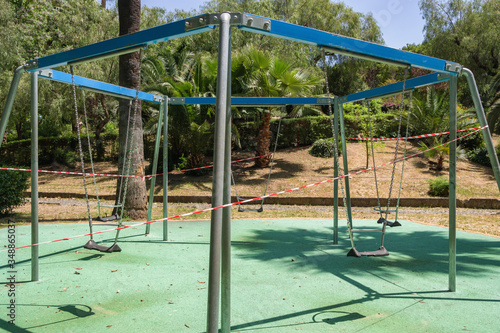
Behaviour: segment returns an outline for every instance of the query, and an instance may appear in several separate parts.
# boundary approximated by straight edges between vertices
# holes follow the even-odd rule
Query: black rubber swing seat
[[[263,209],[262,204],[260,208],[243,208],[241,204],[239,205],[238,206],[238,212],[252,211],[255,212],[263,212]],[[262,199],[260,200],[255,200],[244,204],[254,204],[255,206],[255,203],[263,201],[262,200]],[[251,199],[238,198],[237,199],[239,202],[249,200]]]
[[[378,250],[374,251],[362,252],[357,251],[355,248],[352,248],[347,254],[347,256],[359,257],[366,256],[371,256],[376,257],[383,256],[387,256],[390,254],[389,253],[382,245]]]
[[[254,209],[255,208],[242,208],[241,206],[239,207],[238,208],[238,212],[252,211],[257,212],[263,212],[263,208],[262,207]]]
[[[110,253],[115,252],[121,252],[121,248],[116,243],[109,247],[103,245],[99,245],[93,240],[89,240],[84,246],[84,248],[92,250],[97,250],[97,251]]]
[[[385,222],[389,227],[393,227],[402,226],[398,221],[393,221],[395,222],[388,221],[385,219],[381,217],[377,222],[377,223],[381,224]]]
[[[112,221],[119,220],[119,217],[120,218],[118,214],[116,214],[109,216],[105,217],[97,216],[99,217],[95,218],[96,221],[107,222]]]

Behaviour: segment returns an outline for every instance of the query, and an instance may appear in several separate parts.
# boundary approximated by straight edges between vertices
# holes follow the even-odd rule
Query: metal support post
[[[14,75],[7,98],[6,102],[0,121],[0,148],[1,146],[11,112],[13,104],[18,87],[21,76],[25,71],[24,66],[20,66],[15,70]]]
[[[224,197],[224,186],[226,130],[226,114],[228,106],[227,103],[230,97],[228,80],[230,68],[230,13],[222,13],[220,17],[219,46],[218,67],[217,90],[214,153],[212,199],[212,207],[218,207],[223,205]],[[222,220],[223,212],[220,208],[212,211],[211,216],[210,255],[209,270],[207,316],[207,333],[218,333],[219,305],[219,299],[221,276],[221,252]]]
[[[483,127],[488,125],[483,107],[481,102],[480,97],[473,73],[468,68],[463,68],[462,72],[465,76],[467,80],[477,115],[481,127]],[[498,188],[500,189],[500,171],[498,158],[496,154],[489,127],[482,130],[484,140],[486,144],[487,151],[490,158],[491,163],[495,178],[496,178]]]
[[[34,71],[31,75],[31,153],[31,229],[31,244],[36,244],[39,242],[38,217],[38,141],[38,73]],[[38,246],[33,246],[31,249],[31,281],[39,281],[39,251]]]
[[[167,103],[166,104],[165,99],[160,105],[160,110],[158,120],[158,124],[155,145],[152,172],[153,176],[150,181],[150,191],[149,196],[147,217],[147,221],[151,221],[153,207],[154,197],[154,192],[156,180],[157,167],[158,163],[160,143],[161,136],[162,130],[163,109]],[[150,233],[151,224],[146,224],[146,235]]]
[[[456,290],[456,189],[457,185],[456,180],[456,150],[457,144],[455,140],[457,136],[457,86],[457,76],[453,76],[449,81],[450,93],[449,126],[450,136],[449,140],[452,141],[449,146],[449,290],[453,292]]]
[[[166,219],[168,216],[168,99],[165,95],[164,100],[164,105],[161,111],[164,113],[163,120],[163,218]],[[166,241],[168,240],[168,220],[163,220],[163,240]]]
[[[338,111],[340,126],[341,138],[342,148],[343,166],[343,170],[345,176],[349,173],[346,142],[345,132],[345,128],[343,112],[343,104],[339,103]],[[348,223],[352,223],[352,218],[351,203],[350,196],[349,177],[347,176],[343,178],[345,185],[346,206],[347,214]]]
[[[221,247],[222,245],[221,270],[221,333],[230,333],[231,329],[230,319],[231,307],[231,206],[223,208]],[[225,145],[224,176],[224,182],[223,201],[224,205],[231,203],[231,69],[231,27],[229,27],[228,59],[227,84],[226,120]]]
[[[337,178],[334,183],[334,225],[333,240],[333,244],[338,244],[338,198],[339,182]],[[339,111],[339,101],[338,97],[334,97],[334,135],[337,136],[338,141],[339,125],[339,120],[338,118],[339,114],[338,109]],[[338,171],[339,167],[338,160],[335,156],[334,161],[334,178],[338,177],[339,173]]]

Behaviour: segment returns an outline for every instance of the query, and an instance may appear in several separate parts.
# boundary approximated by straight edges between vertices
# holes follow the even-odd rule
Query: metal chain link
[[[338,169],[342,171],[342,175],[344,175],[344,170],[340,166],[339,160],[338,145],[338,135],[336,135],[335,130],[334,121],[332,112],[332,108],[328,80],[328,76],[325,56],[325,52],[326,51],[322,50],[322,59],[324,71],[326,91],[328,100],[328,108],[331,125],[333,138],[334,138],[334,151],[335,157],[334,161],[336,161]],[[347,223],[350,231],[352,226],[352,221],[350,221],[347,206],[347,201],[345,193],[344,186],[342,181],[343,180],[339,181],[341,189],[343,200],[343,204],[346,216]],[[352,231],[350,233],[351,242],[353,240]]]
[[[83,109],[84,113],[84,117],[87,135],[87,141],[89,154],[92,173],[93,179],[94,188],[95,190],[97,203],[99,219],[101,217],[100,206],[100,202],[97,188],[96,179],[93,160],[90,138],[89,130],[87,113],[86,108],[86,100],[85,91],[86,90],[82,89]]]
[[[76,86],[74,76],[74,67],[70,66],[71,75],[72,79],[72,86],[74,103],[76,122],[78,142],[82,172],[83,176],[83,181],[87,208],[89,223],[90,233],[92,234],[93,230],[92,225],[92,220],[89,202],[88,195],[86,180],[85,175],[85,168],[84,164],[83,151],[82,147],[80,130],[79,117],[78,111],[77,102]],[[90,235],[90,239],[92,240],[94,236]]]
[[[371,146],[372,156],[374,176],[376,188],[377,202],[379,210],[380,217],[382,218],[382,214],[380,198],[378,183],[377,176],[376,166],[374,148],[374,140],[371,140]],[[371,111],[369,106],[367,108],[368,110],[369,133],[370,140],[371,139],[373,139],[372,132]],[[365,107],[366,105],[366,100],[365,102]]]
[[[397,160],[398,156],[399,140],[401,131],[402,117],[404,106],[404,97],[406,85],[406,81],[408,72],[408,67],[406,67],[404,73],[404,77],[402,93],[402,100],[400,106],[399,122],[398,127],[398,132],[396,142],[395,155],[394,160]],[[394,163],[393,166],[392,171],[391,180],[387,202],[387,208],[385,214],[385,219],[387,220],[389,208],[390,208],[390,204],[393,185],[395,173],[396,163]]]
[[[406,133],[404,149],[403,156],[401,172],[401,176],[399,190],[397,202],[396,207],[395,217],[395,221],[397,221],[400,200],[402,188],[403,179],[403,175],[407,151],[407,145],[409,133],[409,126],[412,109],[413,90],[410,90],[409,97],[409,108],[406,127]]]
[[[121,214],[119,216],[119,226],[123,225],[122,224],[123,214],[124,213],[127,194],[130,170],[131,165],[132,155],[135,151],[135,149],[131,149],[127,152],[126,152],[124,157],[127,161],[125,182],[124,189]],[[135,126],[138,110],[138,106],[140,102],[138,97],[139,93],[139,90],[137,90],[135,99],[134,100],[135,105],[134,110],[132,121],[132,131],[127,130],[127,142],[130,138],[130,147],[133,148],[133,137],[130,133],[135,130]],[[118,229],[115,238],[115,243],[117,242],[119,235],[121,229]],[[129,114],[129,125],[130,123],[130,112]],[[127,128],[128,130],[128,125]]]

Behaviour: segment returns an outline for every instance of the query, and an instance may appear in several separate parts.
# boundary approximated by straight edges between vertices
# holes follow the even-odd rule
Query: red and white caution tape
[[[175,171],[168,172],[167,174],[176,174],[189,171],[199,170],[213,167],[213,165],[210,165],[206,166],[198,167],[194,168],[186,169]],[[270,153],[266,155],[257,156],[231,161],[232,164],[244,161],[247,161],[259,158],[266,156],[270,156],[272,154]],[[145,178],[150,178],[158,176],[163,175],[163,173],[159,173],[159,174],[145,176]]]
[[[475,133],[488,127],[487,125],[472,132],[448,142],[442,144],[409,156],[406,156],[380,165],[325,180],[311,184],[302,186],[279,192],[250,199],[240,201],[206,209],[160,219],[138,223],[110,229],[74,236],[33,244],[17,247],[14,250],[63,241],[92,235],[100,234],[108,232],[131,228],[154,223],[193,215],[211,211],[236,205],[243,204],[255,201],[259,201],[263,199],[311,187],[341,179],[343,178],[352,176],[378,168],[405,160],[417,156],[459,140]],[[8,251],[9,249],[0,250],[0,253]]]
[[[368,141],[391,141],[400,139],[401,140],[405,140],[424,138],[437,136],[449,134],[451,132],[441,132],[439,133],[435,133],[419,135],[406,137],[392,138],[369,138],[357,137],[359,138],[349,137],[345,139],[347,139],[351,140]],[[457,130],[457,133],[467,131],[482,129],[481,127],[473,127],[475,128],[470,128],[459,130]]]
[[[130,175],[108,174],[94,174],[90,173],[72,172],[63,171],[43,170],[38,170],[38,172],[43,173],[67,174],[70,175],[79,175],[92,176],[92,175],[96,176],[117,177],[142,178],[144,178],[142,176]],[[0,167],[0,170],[19,171],[23,171],[30,172],[33,170],[29,169],[15,168]]]

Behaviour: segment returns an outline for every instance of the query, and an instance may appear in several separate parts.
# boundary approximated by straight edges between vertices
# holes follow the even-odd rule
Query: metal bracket
[[[347,100],[347,96],[344,96],[339,98],[339,103],[344,104],[342,103],[346,103],[348,99]]]
[[[173,97],[169,98],[168,102],[171,104],[184,104],[185,102],[185,98],[181,97]]]
[[[269,19],[252,15],[246,14],[242,14],[241,17],[241,22],[237,25],[240,25],[266,31],[270,31],[271,29],[271,22]]]
[[[330,100],[333,104],[332,98],[324,97],[320,98],[317,98],[317,104],[324,104],[328,105],[330,102]]]
[[[24,68],[25,70],[29,70],[38,68],[38,61],[36,58],[35,60],[31,60],[25,63]]]
[[[185,20],[185,31],[188,31],[201,28],[210,25],[218,25],[219,23],[219,14],[205,14]]]
[[[230,13],[230,24],[233,26],[244,26],[253,28],[261,30],[270,31],[271,27],[271,22],[269,19],[252,15],[240,13]],[[205,14],[196,17],[185,20],[185,31],[188,31],[201,28],[210,25],[220,25],[220,14]]]
[[[52,78],[53,74],[53,71],[51,70],[46,69],[38,71],[38,75],[43,77]]]
[[[450,74],[442,73],[438,73],[437,77],[439,81],[440,80],[444,80],[449,79],[453,76]]]
[[[154,95],[153,96],[153,100],[157,102],[162,102],[164,99],[162,96]]]
[[[462,72],[463,66],[459,64],[455,63],[449,63],[447,62],[445,66],[445,69],[448,71],[458,73],[460,74]]]

